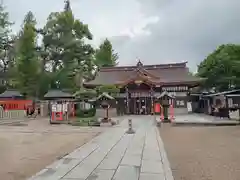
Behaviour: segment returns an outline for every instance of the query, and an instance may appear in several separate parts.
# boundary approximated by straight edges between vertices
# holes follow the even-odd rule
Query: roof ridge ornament
[[[138,60],[137,67],[142,67],[143,65],[141,61],[140,60],[139,58]]]

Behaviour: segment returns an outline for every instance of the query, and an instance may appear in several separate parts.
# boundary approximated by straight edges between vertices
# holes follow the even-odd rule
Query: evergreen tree
[[[52,67],[52,80],[51,87],[56,86],[55,82],[60,82],[60,87],[63,88],[74,89],[78,86],[75,85],[81,86],[82,80],[86,74],[90,74],[91,70],[93,66],[93,53],[94,51],[92,47],[84,42],[85,39],[92,39],[92,35],[89,30],[87,25],[74,18],[73,12],[72,12],[69,0],[65,1],[64,10],[61,12],[51,13],[45,26],[43,30],[44,34],[43,41],[46,48],[47,52],[49,52],[49,61]]]
[[[16,68],[18,73],[17,74],[15,78],[16,78],[17,86],[21,91],[23,93],[28,96],[36,96],[37,88],[38,77],[39,69],[37,56],[36,49],[36,40],[37,34],[35,29],[36,21],[32,12],[28,12],[24,20],[22,29],[20,32],[20,36],[18,41],[19,45],[17,51]]]
[[[9,13],[5,11],[4,5],[0,4],[0,63],[1,71],[2,71],[6,74],[10,61],[11,63],[12,58],[12,54],[14,42],[11,35],[11,27],[12,23],[9,20]]]
[[[99,49],[97,49],[95,56],[96,61],[96,65],[99,67],[108,67],[115,66],[119,63],[117,62],[118,58],[118,54],[114,52],[111,42],[107,39],[105,39],[103,43],[99,46]]]

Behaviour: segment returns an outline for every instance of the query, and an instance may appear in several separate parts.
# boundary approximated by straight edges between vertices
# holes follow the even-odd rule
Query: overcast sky
[[[188,65],[192,70],[196,70],[196,66],[202,60],[219,45],[223,43],[240,43],[240,0],[71,0],[71,5],[75,16],[88,25],[94,36],[93,44],[97,45],[103,39],[107,37],[111,39],[115,49],[119,53],[120,59],[120,65],[135,65],[138,57],[145,64],[151,64],[188,61]],[[22,22],[24,16],[30,9],[35,15],[38,22],[38,26],[43,26],[50,12],[58,11],[63,9],[63,0],[3,0],[10,14],[10,18],[15,22],[14,31],[17,31]]]

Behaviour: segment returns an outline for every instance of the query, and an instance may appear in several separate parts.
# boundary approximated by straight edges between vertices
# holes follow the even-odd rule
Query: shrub
[[[76,112],[76,116],[80,118],[92,117],[96,115],[96,109],[94,108],[93,108],[86,110],[78,109]]]

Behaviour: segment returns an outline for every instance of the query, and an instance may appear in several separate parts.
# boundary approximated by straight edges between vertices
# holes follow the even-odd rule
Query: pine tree
[[[0,4],[0,63],[1,71],[4,71],[2,72],[7,73],[7,71],[9,64],[12,59],[10,56],[12,55],[11,53],[13,49],[13,46],[14,42],[11,36],[11,29],[10,29],[12,24],[14,24],[9,21],[9,13],[5,11],[3,4]]]
[[[38,60],[36,50],[36,39],[37,35],[35,25],[36,25],[36,21],[32,12],[28,12],[24,20],[22,29],[20,32],[19,42],[18,40],[19,46],[17,52],[17,59],[16,66],[18,74],[17,74],[16,78],[17,86],[21,91],[23,93],[27,96],[36,96],[37,89],[37,80],[39,71],[38,64]]]
[[[92,39],[92,35],[89,30],[87,25],[76,19],[74,17],[69,0],[66,0],[63,11],[55,13],[51,13],[45,26],[43,30],[45,34],[43,38],[44,45],[49,53],[49,58],[52,65],[52,72],[53,76],[51,87],[56,86],[55,82],[60,82],[60,87],[63,88],[72,89],[76,88],[76,83],[80,86],[83,83],[77,83],[82,81],[82,77],[86,75],[86,72],[90,72],[90,70],[93,66],[93,48],[89,45],[84,42],[84,38]]]
[[[104,39],[106,40],[100,45],[98,50],[97,50],[95,55],[96,61],[97,66],[100,67],[108,67],[115,66],[119,63],[117,62],[118,58],[118,54],[114,52],[111,42],[107,39]]]

